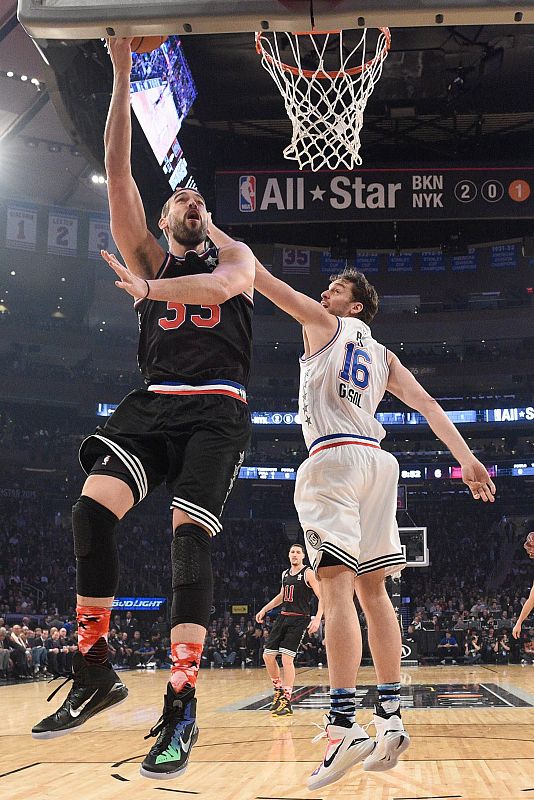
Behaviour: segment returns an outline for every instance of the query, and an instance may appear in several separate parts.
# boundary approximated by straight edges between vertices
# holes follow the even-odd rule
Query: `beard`
[[[198,227],[194,228],[188,225],[187,220],[180,220],[173,218],[169,227],[172,238],[179,244],[194,248],[205,241],[207,237],[207,220],[201,219]]]

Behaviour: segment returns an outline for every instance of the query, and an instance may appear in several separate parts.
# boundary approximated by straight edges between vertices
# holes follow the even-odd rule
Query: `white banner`
[[[51,209],[49,213],[48,236],[48,253],[72,256],[77,256],[77,251],[78,218],[70,211],[59,209]]]
[[[89,220],[88,255],[88,259],[101,259],[100,251],[105,250],[112,252],[116,252],[116,248],[111,235],[109,219],[105,216],[91,216]]]
[[[284,247],[282,250],[282,272],[285,274],[310,274],[311,253],[309,249],[290,247]]]
[[[36,247],[37,231],[37,208],[33,206],[29,206],[16,204],[9,204],[7,208],[6,243],[6,247],[35,251]]]

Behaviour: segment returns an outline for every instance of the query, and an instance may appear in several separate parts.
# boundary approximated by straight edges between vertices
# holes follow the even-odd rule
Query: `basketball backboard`
[[[135,36],[140,35],[229,33],[266,30],[287,31],[325,30],[388,26],[399,27],[444,25],[534,24],[534,0],[522,0],[520,6],[511,0],[392,0],[285,0],[18,0],[18,18],[27,31],[34,39],[86,39],[110,36]]]
[[[399,527],[399,532],[402,548],[405,555],[408,567],[424,567],[429,565],[429,553],[427,545],[427,527]]]

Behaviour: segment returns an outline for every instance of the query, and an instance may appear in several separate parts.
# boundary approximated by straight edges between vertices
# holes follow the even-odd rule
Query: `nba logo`
[[[256,180],[255,176],[249,175],[247,176],[240,176],[239,183],[239,208],[241,212],[254,212],[256,209]]]

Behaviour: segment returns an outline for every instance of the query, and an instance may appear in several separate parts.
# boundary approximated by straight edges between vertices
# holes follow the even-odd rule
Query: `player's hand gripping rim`
[[[462,480],[469,488],[474,499],[477,500],[481,499],[484,502],[495,502],[495,496],[496,488],[484,465],[476,459],[474,459],[462,465]]]
[[[115,255],[101,249],[101,256],[115,272],[119,279],[114,283],[118,288],[122,289],[132,296],[136,300],[144,299],[148,296],[149,290],[149,285],[146,280],[135,275],[120,263]]]

